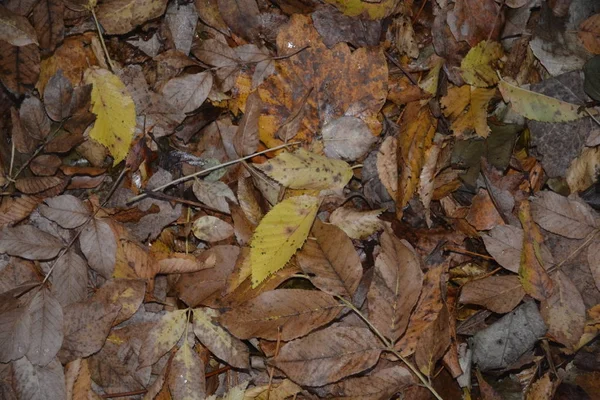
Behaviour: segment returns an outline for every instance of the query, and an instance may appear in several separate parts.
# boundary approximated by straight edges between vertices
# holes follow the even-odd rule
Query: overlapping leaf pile
[[[590,0],[538,3],[518,0],[392,1],[147,0],[6,0],[0,6],[0,397],[10,399],[274,399],[505,398],[517,394],[531,400],[586,392],[591,398],[600,392],[600,222],[595,188],[600,160],[598,110],[590,100],[600,100],[600,6]]]

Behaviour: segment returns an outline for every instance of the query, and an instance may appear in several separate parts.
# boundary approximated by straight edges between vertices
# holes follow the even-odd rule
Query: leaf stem
[[[254,157],[290,146],[299,144],[302,142],[294,142],[290,143],[284,144],[243,157],[217,165],[192,174],[181,177],[170,182],[150,190],[150,191],[142,193],[127,200],[127,205],[147,197],[149,192],[157,192],[171,186],[185,181],[195,177],[203,175],[208,173],[249,159]]]
[[[386,346],[385,350],[393,354],[405,364],[419,379],[424,386],[439,400],[444,400],[431,385],[423,374],[409,361],[393,348],[393,343],[386,338],[364,315],[364,314],[349,301],[338,295],[336,297],[346,306],[356,313],[368,326],[384,344]]]
[[[101,28],[93,7],[89,7],[89,11],[90,10],[94,20],[96,26],[98,31],[98,35],[100,39],[100,41],[108,63],[112,73],[113,71],[114,73],[115,69],[114,64],[113,64],[108,52],[103,36]]]

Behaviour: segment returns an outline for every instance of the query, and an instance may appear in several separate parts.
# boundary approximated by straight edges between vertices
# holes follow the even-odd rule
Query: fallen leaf
[[[218,321],[220,314],[218,311],[207,308],[197,308],[193,310],[194,315],[193,326],[194,333],[200,342],[210,350],[214,355],[228,364],[235,368],[245,369],[249,369],[249,351],[247,345],[238,339],[234,337],[227,331],[221,327]]]
[[[224,183],[220,181],[212,182],[198,179],[193,182],[193,192],[197,199],[208,206],[230,215],[230,208],[227,199],[236,203],[238,202],[232,190]]]
[[[256,167],[273,179],[284,186],[293,189],[310,189],[314,190],[325,189],[341,189],[346,185],[353,175],[351,168],[346,162],[339,160],[332,159],[313,153],[307,151],[302,148],[293,153],[284,152],[263,164],[256,165]]]
[[[28,350],[30,345],[31,327],[31,316],[26,307],[15,307],[11,309],[4,309],[0,314],[0,362],[7,363],[24,357]]]
[[[410,315],[418,300],[423,284],[423,273],[421,269],[421,261],[414,249],[409,243],[394,236],[392,230],[385,230],[380,239],[381,245],[381,251],[375,262],[373,278],[367,295],[369,319],[380,332],[394,343],[404,332],[409,322]]]
[[[81,200],[71,195],[66,194],[64,195],[58,196],[45,200],[45,204],[40,205],[39,210],[43,216],[55,222],[65,229],[73,229],[82,225],[92,216]]]
[[[373,366],[377,361],[381,352],[382,348],[374,334],[367,328],[333,326],[316,332],[304,338],[291,341],[282,347],[278,356],[274,358],[273,363],[277,368],[281,370],[292,380],[302,385],[313,386],[321,386],[338,381],[345,377],[361,372]]]
[[[32,18],[33,26],[36,32],[40,47],[46,54],[53,52],[57,44],[63,40],[65,28],[64,25],[64,15],[65,3],[59,0],[48,0],[43,2],[39,2],[33,7]]]
[[[461,74],[464,80],[470,85],[482,88],[494,86],[499,80],[496,70],[499,68],[499,60],[505,55],[501,44],[497,42],[484,40],[480,42],[469,51],[461,63]]]
[[[15,197],[7,196],[3,196],[2,200],[0,203],[0,229],[9,226],[13,225],[27,217],[38,205],[41,199],[35,196],[21,196]]]
[[[171,394],[175,399],[198,400],[206,399],[206,383],[204,377],[204,364],[197,353],[189,344],[187,338],[185,338],[182,345],[177,351],[172,361],[168,379],[168,383]]]
[[[584,203],[574,199],[570,199],[553,192],[547,191],[543,191],[538,193],[534,200],[531,203],[531,211],[534,221],[544,229],[556,234],[569,238],[578,239],[584,238],[596,228],[595,218],[590,208]]]
[[[161,92],[169,103],[177,109],[185,113],[189,113],[194,111],[202,105],[208,96],[213,85],[213,77],[209,70],[195,74],[190,74],[174,78],[168,81],[163,87]]]
[[[446,352],[451,343],[449,314],[447,306],[443,304],[442,308],[431,325],[421,334],[415,352],[415,362],[422,373],[426,376],[432,376],[435,371],[435,365],[442,357]]]
[[[107,34],[125,34],[147,21],[161,16],[165,11],[168,0],[111,0],[100,3],[97,8],[96,13],[99,21]]]
[[[185,329],[187,322],[186,320],[187,310],[175,310],[177,311],[167,312],[162,315],[160,319],[147,334],[139,354],[139,368],[152,365],[164,354],[174,347],[181,337]]]
[[[31,44],[39,45],[35,30],[26,17],[14,13],[3,5],[0,5],[0,40],[5,41],[14,46],[25,46]]]
[[[523,229],[509,225],[498,225],[491,229],[487,235],[482,235],[483,240],[487,251],[493,257],[496,262],[506,269],[515,273],[518,273],[520,266],[520,262],[523,243]]]
[[[276,205],[260,222],[255,231],[251,244],[252,287],[255,288],[272,274],[283,268],[292,256],[302,245],[306,239],[317,213],[319,205],[319,198],[308,196],[300,196],[287,199]]]
[[[477,195],[473,198],[471,207],[466,217],[467,222],[474,226],[478,231],[489,230],[496,226],[504,224],[503,220],[486,189],[481,188],[477,193]]]
[[[456,0],[454,8],[447,12],[446,21],[453,35],[457,41],[464,41],[468,42],[470,46],[474,47],[482,40],[487,39],[498,39],[503,25],[504,19],[499,5],[492,0],[486,0],[482,1],[476,0]]]
[[[111,277],[115,267],[117,247],[117,242],[114,234],[108,223],[101,219],[93,218],[90,222],[83,227],[79,239],[81,250],[85,256],[91,268],[107,279]]]
[[[505,276],[490,276],[483,279],[479,279],[469,282],[462,287],[459,302],[465,304],[475,304],[480,305],[496,313],[506,313],[511,311],[520,303],[524,296],[525,292],[517,276],[513,275]]]
[[[96,120],[92,129],[89,134],[90,137],[107,148],[114,159],[113,166],[117,164],[126,158],[132,142],[136,123],[136,112],[133,100],[119,77],[104,69],[94,67],[87,70],[84,77],[86,83],[93,85],[91,96],[92,106],[92,111],[96,116]]]
[[[321,132],[324,144],[324,154],[330,158],[354,161],[362,157],[367,153],[369,149],[377,140],[364,121],[359,118],[350,116],[343,116],[325,124]]]
[[[301,337],[318,328],[331,322],[339,313],[343,307],[330,295],[322,292],[296,289],[280,289],[265,292],[243,304],[243,305],[225,313],[219,318],[219,322],[237,337],[243,339],[258,337],[270,340],[280,339],[286,341]]]
[[[50,277],[51,287],[51,292],[61,305],[65,307],[70,304],[82,301],[87,298],[88,266],[87,262],[72,249],[69,249],[61,258],[56,260]]]
[[[46,398],[61,399],[66,398],[65,380],[63,368],[59,361],[55,359],[49,364],[43,367],[33,365],[25,356],[12,364],[14,375],[15,388],[19,398],[36,399],[42,399]]]
[[[334,225],[323,223],[316,219],[311,232],[316,240],[309,239],[297,255],[297,263],[315,286],[326,293],[345,297],[351,301],[357,289],[362,276],[362,267],[360,259],[349,237],[339,228]]]
[[[21,47],[13,46],[6,42],[0,40],[0,79],[7,89],[16,94],[25,94],[29,89],[29,87],[34,85],[38,80],[40,73],[40,54],[38,46],[33,44]]]
[[[198,239],[210,242],[217,242],[229,238],[234,234],[234,230],[232,226],[226,222],[218,218],[211,216],[203,216],[194,221],[192,229],[193,233]]]
[[[168,257],[158,261],[159,273],[163,274],[184,273],[196,272],[205,269],[215,267],[216,261],[216,256],[213,254],[208,252],[197,257],[195,255],[182,253],[171,253]]]
[[[120,306],[119,312],[112,324],[117,325],[131,318],[140,307],[144,298],[146,286],[144,280],[122,279],[112,279],[105,284],[94,294],[93,299],[106,305],[116,305]]]
[[[341,207],[335,210],[330,216],[330,222],[342,229],[351,239],[364,239],[369,236],[382,229],[383,229],[383,223],[378,217],[383,211],[382,209],[369,211],[358,211],[351,208]]]
[[[594,148],[585,147],[580,156],[573,160],[566,173],[566,177],[565,177],[571,193],[583,192],[595,183],[597,176],[597,171],[600,170],[600,147],[592,147]]]
[[[387,136],[382,143],[379,150],[376,163],[378,176],[388,193],[393,198],[395,198],[398,187],[398,173],[397,150],[398,145],[397,140],[394,136]]]
[[[10,255],[17,256],[27,259],[34,260],[46,260],[54,258],[64,246],[62,242],[56,237],[50,234],[40,230],[30,225],[21,225],[12,228],[6,227],[0,231],[0,253],[6,253]]]
[[[29,305],[28,312],[31,317],[31,333],[29,341],[29,347],[26,354],[27,359],[36,365],[45,366],[49,364],[55,357],[62,345],[63,339],[63,312],[61,304],[53,297],[48,289],[43,288],[36,293]]]
[[[600,54],[600,42],[599,38],[600,34],[600,14],[594,14],[585,20],[579,25],[579,29],[578,36],[581,41],[586,49],[593,54]]]
[[[67,118],[71,115],[71,104],[73,93],[73,87],[70,81],[63,74],[62,70],[58,70],[56,74],[51,77],[44,89],[44,105],[49,117],[55,121],[61,121]]]

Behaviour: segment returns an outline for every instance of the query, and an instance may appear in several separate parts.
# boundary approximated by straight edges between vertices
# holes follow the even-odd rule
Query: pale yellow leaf
[[[380,230],[383,228],[382,222],[378,217],[383,211],[383,209],[368,211],[358,211],[351,208],[340,207],[333,212],[330,216],[330,222],[340,228],[352,239],[363,239]]]
[[[204,216],[194,221],[192,229],[193,233],[198,239],[210,242],[214,242],[226,239],[234,234],[234,230],[232,226],[216,217],[210,216]]]
[[[470,85],[484,88],[492,86],[498,82],[499,78],[496,72],[500,58],[504,55],[502,47],[498,42],[484,40],[470,50],[461,63],[461,74],[464,80]]]
[[[114,160],[114,166],[122,161],[127,155],[133,138],[136,121],[136,112],[134,103],[127,89],[119,77],[107,70],[91,66],[85,73],[85,83],[93,85],[91,96],[92,112],[97,116],[93,127],[89,134],[92,139],[107,147]]]
[[[353,175],[352,170],[346,162],[329,158],[309,152],[303,149],[300,149],[293,153],[289,153],[285,152],[263,164],[257,166],[260,170],[279,183],[291,189],[311,189],[315,190],[330,189],[341,189],[346,185]]]
[[[254,233],[251,244],[252,287],[256,287],[270,275],[283,268],[293,255],[302,245],[306,239],[315,218],[319,205],[319,198],[308,196],[300,196],[287,199],[276,205],[261,221]]]
[[[597,179],[600,168],[600,148],[596,147],[590,148],[586,147],[578,158],[574,159],[568,169],[566,175],[567,184],[572,193],[584,191],[592,185]]]
[[[161,318],[147,334],[139,354],[139,368],[152,365],[165,353],[175,346],[181,337],[185,329],[186,321],[186,310],[179,310],[165,313]]]

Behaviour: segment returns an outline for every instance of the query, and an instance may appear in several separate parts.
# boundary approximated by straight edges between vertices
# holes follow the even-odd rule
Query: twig
[[[468,255],[481,258],[488,260],[494,260],[494,258],[493,257],[478,253],[469,251],[468,250],[457,247],[451,246],[445,246],[444,249],[446,251],[453,252],[455,253]]]
[[[355,306],[347,300],[340,296],[336,296],[342,303],[356,313],[368,326],[384,344],[386,346],[385,350],[393,354],[405,364],[419,379],[424,386],[439,400],[444,400],[431,385],[423,374],[409,361],[393,348],[393,343],[386,338]]]
[[[108,51],[106,47],[101,28],[94,10],[94,7],[89,6],[91,7],[88,8],[92,14],[94,21],[98,31],[98,35],[100,39],[100,41],[108,63],[112,73],[116,70],[109,55]]]
[[[409,72],[404,69],[399,62],[395,59],[387,52],[385,52],[385,54],[389,61],[393,64],[398,68],[399,68],[401,72],[405,75],[414,86],[418,86],[418,84],[415,80],[409,73]]]
[[[149,192],[157,192],[174,185],[183,182],[192,178],[206,174],[211,172],[252,158],[258,155],[264,154],[284,148],[293,145],[299,144],[302,142],[294,142],[285,144],[268,149],[234,160],[215,166],[211,167],[195,173],[181,177],[151,190]],[[133,197],[127,200],[127,204],[131,204],[148,196],[148,192],[143,192],[139,195]]]
[[[591,232],[583,243],[567,256],[567,257],[557,264],[548,269],[549,274],[554,272],[561,268],[565,263],[571,259],[591,243],[591,242],[600,231],[600,229],[596,229]]]

